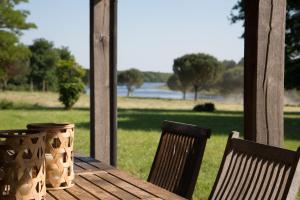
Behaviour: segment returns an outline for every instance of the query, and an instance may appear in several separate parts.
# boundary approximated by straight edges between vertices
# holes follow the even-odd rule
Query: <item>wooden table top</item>
[[[133,177],[124,172],[113,167],[102,163],[94,159],[86,157],[76,157],[74,169],[76,174],[74,186],[68,189],[62,190],[47,191],[46,200],[81,200],[85,199],[90,200],[107,200],[132,200],[136,199],[157,200],[163,199],[178,200],[183,200],[184,198],[152,184],[142,180]]]

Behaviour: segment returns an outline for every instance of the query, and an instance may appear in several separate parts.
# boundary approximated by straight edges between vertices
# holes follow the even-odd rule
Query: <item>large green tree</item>
[[[130,70],[123,71],[118,74],[118,84],[123,85],[125,85],[127,89],[127,96],[130,96],[133,91],[137,88],[138,88],[144,83],[143,74],[142,72],[136,69],[128,69]]]
[[[300,0],[287,0],[286,24],[286,42],[285,40],[286,47],[285,52],[286,56],[285,63],[285,88],[290,89],[295,88],[300,90],[300,31]],[[245,0],[239,0],[236,5],[233,6],[230,16],[231,23],[235,23],[240,21],[244,22],[245,18]]]
[[[226,68],[225,69],[222,78],[218,84],[219,88],[221,93],[225,95],[232,94],[242,93],[243,89],[244,81],[244,69],[242,65],[235,65],[237,66]]]
[[[207,54],[199,53],[197,54],[188,54],[178,58],[174,60],[173,69],[174,72],[179,78],[183,83],[192,85],[194,89],[194,99],[197,100],[198,96],[198,90],[209,90],[211,86],[219,80],[222,70],[222,66],[218,60],[214,57]]]
[[[19,38],[23,30],[31,29],[36,27],[34,23],[29,23],[25,20],[30,13],[25,10],[21,10],[16,8],[17,4],[29,2],[26,0],[1,0],[0,3],[0,72],[0,78],[3,89],[6,89],[8,81],[15,79],[19,76],[20,77],[25,77],[28,70],[28,63],[30,52],[27,47],[23,45],[19,42]]]
[[[50,87],[50,89],[54,89],[57,87],[56,66],[56,65],[59,60],[60,56],[56,49],[54,48],[54,44],[51,42],[45,39],[37,39],[35,40],[34,40],[33,44],[29,46],[30,51],[31,49],[30,68],[31,66],[30,79],[31,85],[35,85],[37,89],[44,91],[47,91]]]
[[[172,90],[177,91],[181,91],[183,94],[183,100],[187,99],[186,98],[186,93],[190,86],[189,82],[181,82],[181,81],[178,76],[179,75],[174,74],[172,75],[171,75],[167,81],[167,86]]]

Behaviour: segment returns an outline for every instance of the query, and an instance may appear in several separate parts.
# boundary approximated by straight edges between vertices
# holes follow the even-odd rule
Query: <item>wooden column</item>
[[[245,0],[246,4],[245,17],[245,84],[244,102],[245,124],[245,139],[247,139],[266,144],[277,146],[283,145],[283,111],[284,89],[284,59],[285,37],[285,18],[286,4],[285,0]]]
[[[90,142],[90,151],[91,157],[98,159],[109,164],[116,165],[116,86],[116,48],[117,40],[116,36],[117,31],[116,28],[117,0],[90,0],[90,77],[90,88],[90,129],[91,133]]]

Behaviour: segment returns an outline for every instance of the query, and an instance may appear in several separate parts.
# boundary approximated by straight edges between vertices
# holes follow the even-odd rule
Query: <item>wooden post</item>
[[[112,165],[116,165],[116,43],[116,24],[117,16],[116,18],[117,0],[90,0],[90,74],[90,120],[91,124],[90,127],[91,131],[90,140],[90,153],[92,157]]]
[[[283,111],[284,89],[284,59],[285,37],[285,22],[286,0],[245,0],[246,5],[245,14],[245,89],[244,93],[245,133],[245,139],[247,139],[266,144],[277,146],[283,145]]]
[[[118,0],[111,0],[110,11],[110,31],[111,35],[110,46],[111,46],[110,51],[110,73],[111,99],[110,108],[112,112],[110,114],[111,123],[110,130],[110,158],[111,156],[110,163],[111,165],[116,166],[117,164],[117,26]]]

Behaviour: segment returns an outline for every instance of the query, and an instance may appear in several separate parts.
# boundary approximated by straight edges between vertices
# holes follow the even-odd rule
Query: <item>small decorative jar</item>
[[[73,181],[75,176],[73,168],[74,160],[73,150],[74,132],[74,124],[67,124],[45,123],[39,123],[35,124],[28,124],[26,128],[33,130],[37,130],[46,132],[46,144],[45,148],[46,152],[45,156],[46,158],[46,182],[47,190],[51,190],[62,189],[68,188],[74,185]]]
[[[45,178],[46,174],[45,167],[45,145],[46,133],[35,130],[2,130],[0,133],[0,199],[15,200],[38,200],[45,199],[46,193],[46,189]]]

